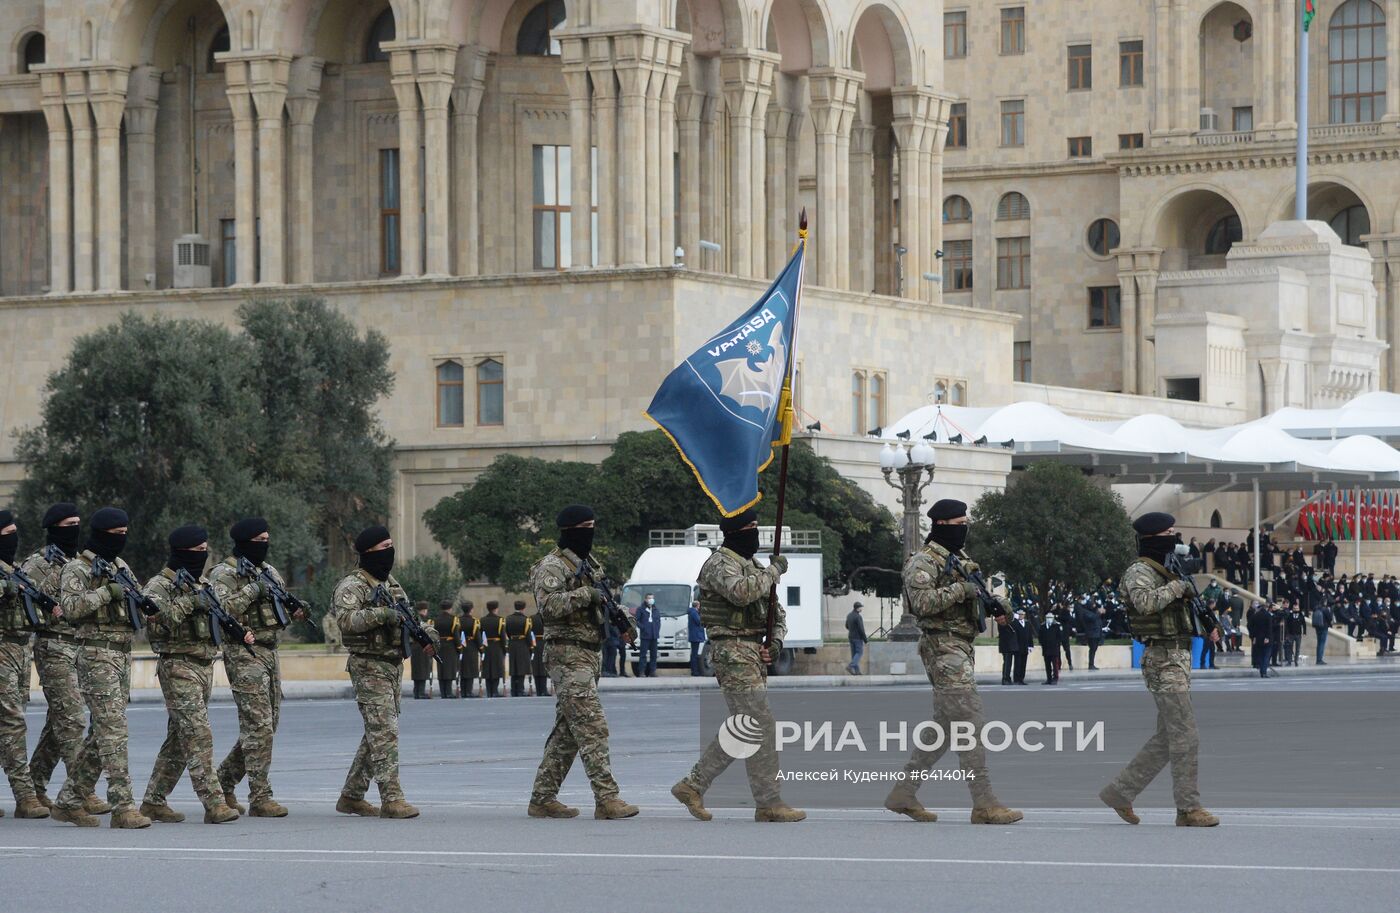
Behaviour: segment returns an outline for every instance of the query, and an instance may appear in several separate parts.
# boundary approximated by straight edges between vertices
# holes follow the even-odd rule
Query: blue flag
[[[666,377],[645,414],[671,439],[705,491],[724,516],[734,516],[759,502],[758,475],[773,459],[773,446],[788,443],[791,431],[791,371],[795,342],[795,331],[806,244],[804,236],[786,267],[752,308],[708,340]]]

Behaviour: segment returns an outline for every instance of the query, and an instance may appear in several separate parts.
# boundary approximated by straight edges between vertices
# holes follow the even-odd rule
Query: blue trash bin
[[[1202,637],[1197,636],[1192,638],[1191,653],[1193,669],[1199,669],[1203,668],[1203,652],[1205,639]]]

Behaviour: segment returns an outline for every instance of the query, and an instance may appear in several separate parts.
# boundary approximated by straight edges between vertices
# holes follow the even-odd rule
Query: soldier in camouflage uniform
[[[763,736],[760,749],[746,760],[746,770],[755,805],[756,822],[797,822],[805,819],[805,812],[786,805],[780,797],[774,720],[766,698],[766,670],[773,657],[781,651],[786,632],[784,608],[778,606],[772,643],[764,644],[769,595],[789,565],[785,556],[775,554],[766,568],[753,561],[760,542],[756,513],[751,509],[719,521],[725,541],[706,561],[699,572],[700,613],[710,638],[714,670],[731,715],[745,714],[758,722]],[[699,820],[710,821],[713,815],[703,806],[703,794],[734,760],[716,739],[712,740],[688,775],[672,787],[671,793]]]
[[[59,604],[36,633],[34,661],[47,704],[45,723],[29,763],[38,801],[48,809],[53,806],[45,790],[59,761],[71,770],[84,743],[85,712],[76,669],[78,650],[74,628],[63,615]],[[61,600],[60,577],[63,566],[77,556],[80,539],[80,519],[76,505],[62,501],[49,507],[42,520],[48,538],[45,547],[24,560],[20,568],[43,592],[57,603]],[[93,816],[110,812],[111,806],[91,792],[83,801],[85,811]]]
[[[906,607],[916,617],[921,630],[919,652],[934,691],[934,720],[946,735],[954,723],[971,723],[979,738],[971,749],[958,755],[973,799],[972,824],[1012,824],[1022,819],[1022,812],[1004,807],[992,790],[981,735],[984,711],[975,683],[973,642],[984,626],[978,590],[970,578],[979,568],[963,551],[967,529],[967,504],[953,499],[942,499],[927,512],[933,524],[924,547],[909,557],[902,570]],[[915,796],[925,773],[934,767],[948,749],[949,739],[945,738],[937,749],[928,752],[917,747],[904,767],[904,777],[886,797],[885,808],[921,822],[936,822],[936,814],[923,806]],[[994,615],[999,625],[1007,624],[1009,603],[1000,597]],[[951,566],[948,555],[956,554],[961,564],[961,573]]]
[[[270,540],[268,524],[263,518],[246,518],[232,525],[233,555],[210,570],[208,578],[222,606],[254,635],[253,653],[235,648],[223,650],[224,665],[236,705],[239,723],[239,738],[217,769],[226,804],[242,814],[244,810],[235,797],[235,789],[246,774],[249,780],[249,809],[252,817],[286,817],[287,809],[273,799],[270,776],[273,742],[278,723],[282,693],[278,652],[278,635],[289,619],[305,617],[300,608],[280,621],[271,595],[259,578],[264,572],[280,587],[285,583],[275,568],[265,562]],[[240,571],[240,558],[249,564],[255,575],[245,577]]]
[[[1174,531],[1175,518],[1168,513],[1156,512],[1145,514],[1132,524],[1139,537],[1139,558],[1121,575],[1120,588],[1135,638],[1145,645],[1141,661],[1143,678],[1158,708],[1156,731],[1122,772],[1098,796],[1125,821],[1136,826],[1141,820],[1132,807],[1133,800],[1170,763],[1177,826],[1207,827],[1219,825],[1219,819],[1201,807],[1197,784],[1199,739],[1190,697],[1191,642],[1195,618],[1186,598],[1191,591],[1190,583],[1165,569],[1166,558],[1180,543]],[[1210,628],[1204,635],[1218,641],[1218,629]]]
[[[639,808],[623,801],[611,772],[607,723],[596,687],[600,672],[604,598],[600,590],[577,575],[585,564],[594,581],[603,580],[603,569],[589,560],[594,535],[595,513],[589,506],[572,505],[563,509],[556,518],[560,533],[557,547],[532,567],[529,579],[539,613],[548,621],[544,662],[556,689],[556,715],[533,786],[527,812],[530,817],[573,818],[579,811],[560,802],[556,796],[576,756],[580,756],[594,794],[596,820],[635,817]]]
[[[79,650],[76,665],[79,687],[90,712],[92,733],[67,771],[67,778],[51,810],[54,820],[95,828],[100,822],[84,809],[84,798],[92,793],[99,775],[105,770],[108,781],[108,798],[113,808],[110,826],[114,828],[142,828],[151,826],[151,820],[136,811],[128,768],[128,734],[125,710],[130,694],[130,653],[135,627],[130,617],[124,586],[94,572],[98,559],[129,575],[130,569],[118,556],[124,547],[129,520],[125,511],[105,506],[93,515],[87,547],[78,557],[64,566],[60,579],[62,615],[73,625]]]
[[[0,759],[16,801],[15,817],[25,819],[50,817],[48,808],[38,801],[29,770],[24,712],[29,693],[29,651],[31,636],[36,627],[25,610],[18,583],[11,579],[19,543],[17,526],[10,510],[0,510],[0,572],[6,576],[0,592]],[[31,607],[36,615],[42,612],[42,607],[36,604]]]
[[[213,767],[213,742],[207,708],[213,680],[213,663],[220,647],[215,643],[215,622],[199,591],[209,584],[202,575],[208,558],[208,533],[202,526],[182,526],[169,535],[170,554],[165,568],[145,584],[144,593],[160,611],[147,619],[150,642],[158,656],[157,674],[168,711],[167,735],[157,755],[140,810],[143,816],[162,823],[179,823],[186,817],[168,806],[166,797],[187,768],[193,788],[205,809],[204,823],[217,824],[236,821],[240,814],[226,804]],[[242,650],[242,644],[229,643],[225,650]],[[248,631],[244,643],[251,644],[254,636]]]
[[[359,568],[339,582],[334,591],[332,611],[341,631],[343,643],[350,654],[347,666],[364,724],[364,733],[335,809],[343,814],[400,819],[417,817],[419,810],[405,801],[399,780],[398,731],[403,663],[411,650],[393,603],[408,600],[407,594],[390,573],[394,562],[393,542],[386,527],[376,525],[361,532],[354,543],[361,560]],[[377,785],[382,805],[377,807],[364,799],[372,778]]]

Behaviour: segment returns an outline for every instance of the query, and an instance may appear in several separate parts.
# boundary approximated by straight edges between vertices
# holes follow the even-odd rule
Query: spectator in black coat
[[[1255,603],[1247,619],[1247,628],[1252,644],[1252,663],[1259,671],[1260,677],[1267,678],[1273,646],[1271,638],[1272,634],[1272,621],[1270,612],[1266,607]]]
[[[1046,618],[1036,631],[1040,643],[1042,655],[1046,670],[1046,685],[1057,684],[1059,680],[1061,651],[1067,643],[1068,636],[1056,613],[1047,613]]]
[[[1089,654],[1088,661],[1088,669],[1093,670],[1098,669],[1095,664],[1096,654],[1104,639],[1104,623],[1106,612],[1101,606],[1095,606],[1086,596],[1080,605],[1078,615],[1078,624],[1080,635],[1088,647]]]
[[[1299,666],[1302,638],[1308,622],[1307,618],[1304,614],[1301,606],[1296,602],[1291,605],[1284,621],[1285,627],[1285,661],[1294,666]]]
[[[1326,664],[1324,658],[1327,639],[1330,627],[1334,620],[1333,614],[1325,603],[1321,603],[1313,609],[1311,621],[1316,635],[1316,651],[1315,664],[1319,665]]]
[[[865,630],[861,611],[864,603],[856,602],[846,619],[846,627],[848,634],[848,641],[851,653],[851,659],[847,667],[847,671],[855,676],[860,674],[860,663],[868,638]]]

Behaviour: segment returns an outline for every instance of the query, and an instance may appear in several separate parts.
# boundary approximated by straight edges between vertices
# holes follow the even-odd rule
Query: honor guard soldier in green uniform
[[[396,611],[396,603],[407,603],[407,594],[390,573],[394,563],[393,542],[386,527],[376,525],[361,532],[355,541],[360,567],[340,581],[335,588],[332,608],[349,656],[347,666],[364,724],[364,733],[335,809],[344,814],[397,819],[417,817],[419,810],[406,802],[399,780],[398,726],[404,661],[410,653],[408,637]],[[376,807],[364,799],[371,780],[377,784],[382,805]]]
[[[4,583],[0,590],[0,759],[16,801],[15,816],[22,819],[49,818],[49,809],[39,802],[29,769],[24,711],[30,689],[30,636],[42,626],[44,610],[39,593],[23,593],[21,581],[15,578],[15,562],[19,543],[18,530],[11,511],[0,509],[0,571],[4,576]]]
[[[213,665],[223,638],[202,591],[209,585],[203,574],[208,558],[208,534],[204,528],[192,525],[179,527],[169,535],[170,554],[165,568],[146,583],[144,593],[160,611],[147,617],[151,647],[158,654],[157,673],[168,712],[167,734],[157,756],[140,810],[144,816],[161,823],[180,823],[186,816],[167,805],[167,796],[187,768],[193,788],[205,809],[204,822],[212,825],[236,821],[240,814],[226,803],[213,764],[213,739],[208,717],[208,701],[212,689]],[[253,633],[247,631],[242,643],[228,643],[225,651],[240,650],[254,642]]]
[[[982,632],[984,621],[979,568],[963,551],[968,529],[967,504],[953,499],[942,499],[927,512],[932,524],[925,546],[906,559],[902,573],[906,607],[916,618],[921,631],[918,649],[934,692],[935,721],[947,736],[933,752],[916,748],[904,768],[904,776],[886,797],[885,808],[919,822],[936,822],[936,814],[923,806],[915,796],[924,776],[947,753],[953,723],[971,723],[978,736],[971,750],[959,753],[960,768],[966,774],[973,801],[972,824],[1011,824],[1023,819],[1022,812],[1004,807],[992,790],[981,733],[984,710],[975,684],[973,640]],[[999,625],[1007,624],[1009,603],[1000,597],[991,610]]]
[[[252,652],[234,647],[223,650],[223,662],[237,709],[240,736],[218,768],[218,778],[228,806],[243,813],[234,791],[246,774],[249,782],[249,814],[254,817],[285,817],[288,809],[274,800],[270,779],[273,743],[280,716],[281,689],[278,636],[292,620],[305,618],[304,608],[280,604],[265,580],[284,591],[285,583],[276,568],[265,562],[270,546],[270,528],[263,518],[245,518],[231,526],[232,555],[209,571],[209,580],[223,608],[255,636]]]
[[[78,554],[81,533],[79,511],[74,503],[60,502],[49,507],[42,519],[47,541],[44,547],[24,560],[20,569],[56,604],[37,633],[33,651],[35,665],[47,704],[45,723],[29,763],[38,801],[46,807],[53,807],[45,791],[59,761],[71,770],[83,746],[86,723],[84,703],[79,687],[76,667],[78,651],[74,629],[62,612],[60,580],[62,568]],[[93,793],[83,799],[84,810],[91,815],[106,814],[112,807]]]
[[[523,613],[526,605],[523,601],[516,601],[511,615],[505,619],[505,634],[507,638],[511,691],[511,697],[526,696],[525,680],[530,671],[530,644],[532,633],[532,625],[530,619]]]
[[[590,506],[574,505],[564,508],[556,518],[560,533],[557,547],[533,566],[529,579],[538,610],[548,624],[544,663],[556,686],[556,717],[535,779],[527,811],[530,817],[573,818],[579,811],[560,802],[556,796],[577,754],[581,757],[595,797],[595,819],[629,818],[638,814],[638,808],[621,800],[619,787],[611,774],[607,723],[596,688],[600,673],[605,599],[597,584],[604,579],[603,569],[590,561],[596,516]]]
[[[100,822],[85,810],[85,798],[92,794],[99,775],[105,771],[108,782],[108,798],[112,806],[111,828],[148,828],[152,821],[136,810],[128,768],[128,730],[125,712],[130,690],[130,650],[136,628],[145,623],[136,604],[139,593],[128,593],[128,586],[112,578],[119,576],[130,579],[130,569],[119,556],[126,542],[129,519],[125,511],[106,506],[93,514],[87,548],[62,568],[60,580],[62,615],[74,626],[78,652],[76,665],[79,687],[90,713],[92,734],[83,745],[51,810],[54,820],[93,828]]]
[[[756,512],[750,509],[719,521],[724,541],[704,563],[698,575],[701,617],[709,634],[715,673],[731,715],[744,714],[758,721],[762,734],[761,748],[745,762],[757,822],[797,822],[805,819],[805,813],[784,803],[780,796],[775,724],[766,696],[767,666],[781,650],[786,631],[784,609],[779,605],[772,643],[764,644],[770,593],[789,565],[785,556],[775,554],[766,568],[753,560],[761,545]],[[713,815],[703,806],[703,794],[734,760],[716,739],[712,740],[688,775],[672,787],[671,793],[699,820],[710,821]]]
[[[1156,731],[1122,772],[1098,796],[1126,822],[1136,825],[1141,820],[1131,807],[1134,800],[1169,763],[1171,771],[1177,826],[1208,827],[1219,825],[1219,819],[1201,807],[1197,783],[1199,738],[1190,696],[1191,643],[1197,622],[1188,600],[1194,589],[1189,581],[1165,568],[1170,555],[1181,546],[1174,530],[1175,518],[1168,513],[1154,512],[1139,517],[1132,526],[1138,535],[1138,559],[1125,570],[1119,583],[1134,638],[1144,643],[1141,665],[1143,679],[1157,706]],[[1218,630],[1213,628],[1201,634],[1218,641]]]

